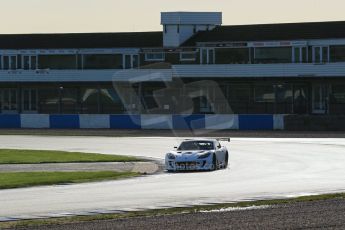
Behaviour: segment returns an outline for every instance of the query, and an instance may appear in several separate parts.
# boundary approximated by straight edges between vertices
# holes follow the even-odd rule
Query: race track
[[[0,220],[7,220],[13,218],[33,218],[79,214],[102,213],[120,211],[214,203],[261,199],[291,197],[303,195],[338,192],[345,191],[345,139],[271,139],[233,138],[231,143],[224,143],[230,150],[230,169],[213,172],[195,173],[161,174],[120,181],[71,185],[49,186],[22,189],[0,190]],[[85,137],[15,136],[0,136],[0,148],[29,149],[44,149],[142,156],[162,159],[165,153],[178,143],[179,139],[153,137],[139,138]]]

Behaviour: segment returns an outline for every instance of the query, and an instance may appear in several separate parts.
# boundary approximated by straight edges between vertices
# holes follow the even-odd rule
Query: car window
[[[212,141],[184,141],[186,142],[182,142],[178,149],[178,150],[182,151],[191,150],[212,150],[214,149],[214,145]]]

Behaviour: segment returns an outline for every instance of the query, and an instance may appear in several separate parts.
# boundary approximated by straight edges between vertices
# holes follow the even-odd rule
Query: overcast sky
[[[289,22],[324,21],[345,20],[345,0],[241,0],[0,0],[1,7],[0,16],[0,33],[28,33],[101,32],[140,31],[153,31],[161,30],[160,21],[160,11],[223,11],[223,25],[270,23]]]

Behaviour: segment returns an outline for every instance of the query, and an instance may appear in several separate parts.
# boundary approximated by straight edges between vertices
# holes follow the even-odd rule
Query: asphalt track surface
[[[325,139],[263,138],[233,138],[231,143],[224,143],[230,150],[230,169],[212,172],[196,173],[165,173],[126,180],[70,185],[48,186],[20,189],[0,190],[0,201],[1,207],[7,207],[0,209],[0,220],[14,220],[18,218],[38,218],[81,214],[86,215],[101,213],[194,205],[277,198],[286,198],[305,195],[340,192],[345,191],[345,139]],[[156,137],[138,138],[86,137],[16,136],[0,136],[0,148],[58,150],[130,155],[149,157],[157,159],[163,159],[165,153],[178,143],[180,139],[166,137],[162,138]]]

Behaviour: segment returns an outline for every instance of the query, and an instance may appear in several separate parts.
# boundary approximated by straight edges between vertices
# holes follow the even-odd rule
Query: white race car
[[[187,139],[182,142],[179,147],[175,147],[176,150],[170,152],[166,154],[165,161],[166,170],[169,172],[180,171],[189,171],[215,170],[228,167],[229,153],[226,147],[221,145],[219,141],[229,141],[230,143],[230,138],[220,138],[216,139],[195,139],[191,140]]]

